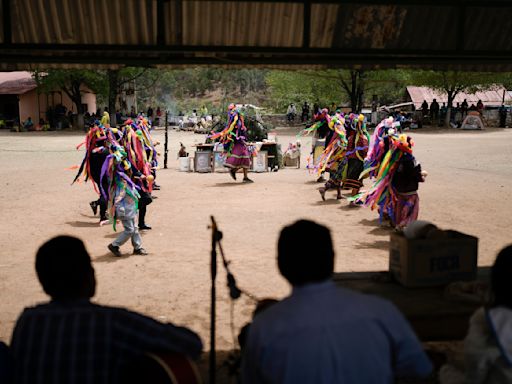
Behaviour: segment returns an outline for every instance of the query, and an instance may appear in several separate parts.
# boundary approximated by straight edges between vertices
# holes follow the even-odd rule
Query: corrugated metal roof
[[[494,89],[486,91],[482,91],[472,94],[460,92],[454,99],[454,104],[461,103],[466,99],[468,105],[475,104],[475,106],[480,99],[484,105],[494,106],[498,106],[502,104],[503,96],[505,91],[505,99],[506,101],[510,99],[508,92],[504,87],[496,86]],[[429,105],[435,97],[438,103],[447,103],[447,95],[436,91],[427,87],[407,86],[407,90],[408,94],[416,108],[420,108],[425,99]]]
[[[4,24],[0,32],[1,68],[26,67],[30,62],[66,66],[70,64],[109,64],[117,67],[127,65],[172,65],[201,64],[244,65],[251,64],[288,66],[313,64],[334,67],[353,67],[359,65],[370,67],[398,67],[402,65],[435,68],[494,70],[512,69],[512,22],[512,3],[502,0],[479,2],[475,0],[399,0],[395,1],[367,0],[362,3],[356,0],[322,1],[275,1],[149,0],[1,0],[0,17]]]
[[[17,71],[19,72],[8,72],[0,73],[0,94],[5,94],[20,95],[37,88],[36,82],[33,78],[30,72]]]

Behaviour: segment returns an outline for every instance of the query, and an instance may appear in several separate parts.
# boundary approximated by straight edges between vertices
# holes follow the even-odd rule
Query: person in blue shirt
[[[372,296],[354,292],[336,285],[331,279],[334,267],[334,252],[329,229],[312,221],[300,220],[282,230],[278,242],[277,259],[280,272],[292,286],[292,294],[256,316],[249,330],[242,363],[242,380],[243,384],[258,383],[316,383],[394,383],[397,378],[425,378],[432,372],[432,365],[411,327],[399,311],[388,301]],[[303,238],[314,238],[316,242],[303,242]]]

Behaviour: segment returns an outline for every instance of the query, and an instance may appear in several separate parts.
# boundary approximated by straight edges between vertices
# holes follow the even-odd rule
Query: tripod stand
[[[235,300],[239,298],[241,294],[240,289],[236,286],[236,282],[234,277],[230,271],[228,265],[229,264],[225,258],[221,242],[222,236],[222,232],[219,231],[215,220],[213,216],[211,216],[211,227],[212,231],[211,250],[211,310],[210,325],[211,329],[210,336],[209,374],[209,384],[215,384],[216,380],[215,374],[216,372],[216,352],[215,347],[216,319],[216,287],[217,263],[217,245],[218,245],[221,255],[223,265],[227,273],[227,284],[229,288],[231,299]]]

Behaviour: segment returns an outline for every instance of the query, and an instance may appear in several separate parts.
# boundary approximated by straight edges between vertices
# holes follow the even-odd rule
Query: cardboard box
[[[477,269],[477,258],[478,238],[455,231],[445,231],[447,237],[431,239],[408,239],[401,233],[392,233],[390,237],[389,270],[392,276],[403,285],[409,287],[416,287],[442,285],[455,281],[466,281],[476,279]]]

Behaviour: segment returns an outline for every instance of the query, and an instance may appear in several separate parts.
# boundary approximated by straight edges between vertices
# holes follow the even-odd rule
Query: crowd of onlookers
[[[383,107],[382,112],[392,116],[397,120],[401,120],[403,127],[411,126],[421,128],[423,125],[444,126],[448,111],[448,107],[446,101],[441,104],[434,98],[430,104],[425,99],[417,111],[412,103],[412,110],[408,111],[404,109],[390,110]],[[465,98],[462,102],[458,102],[453,105],[450,110],[449,124],[453,127],[460,128],[466,116],[472,112],[477,112],[479,117],[484,119],[484,114],[485,106],[481,99],[475,104],[469,104]],[[305,101],[301,107],[300,118],[301,123],[307,122],[316,114],[320,111],[320,107],[316,102],[312,107]],[[297,107],[294,103],[290,103],[287,108],[286,117],[288,123],[294,123],[299,116],[299,111]],[[499,127],[505,127],[508,113],[508,109],[504,104],[498,109]],[[343,109],[333,102],[330,106],[325,106],[331,113]],[[381,120],[381,116],[377,116],[377,120]],[[371,120],[370,124],[375,123]]]
[[[16,131],[39,131],[58,130],[72,128],[77,126],[77,114],[60,104],[54,107],[49,107],[45,114],[45,118],[40,117],[39,121],[34,121],[30,116],[21,122],[19,118],[15,118],[11,123],[11,128]],[[115,115],[115,126],[123,124],[129,118],[133,119],[142,114],[150,120],[153,126],[159,126],[164,124],[164,111],[159,106],[155,110],[150,106],[147,110],[136,112],[134,105],[128,110],[121,110],[117,109]],[[84,125],[86,128],[94,124],[95,121],[100,121],[104,112],[109,112],[108,107],[103,108],[105,109],[98,108],[96,112],[91,113],[87,111],[83,114],[84,120]],[[5,120],[0,119],[0,129],[4,126],[9,127]],[[114,119],[111,116],[111,122],[114,123]]]
[[[312,221],[300,220],[282,229],[277,246],[277,263],[280,273],[292,286],[291,295],[281,300],[266,300],[259,305],[252,323],[245,326],[239,338],[242,349],[241,382],[246,383],[393,383],[402,378],[413,379],[433,378],[433,365],[407,320],[390,302],[380,298],[355,292],[336,285],[332,280],[335,254],[329,229]],[[58,236],[44,243],[36,254],[35,267],[39,281],[50,298],[49,302],[25,308],[17,320],[9,346],[0,345],[0,383],[117,383],[128,367],[134,367],[144,353],[174,352],[197,360],[204,346],[198,335],[189,329],[159,322],[149,317],[125,309],[101,305],[91,302],[96,286],[95,272],[84,243],[79,239],[68,236]],[[498,254],[491,273],[492,301],[473,315],[465,345],[466,365],[461,367],[446,365],[440,371],[441,383],[459,382],[504,384],[512,381],[512,245],[505,248]],[[303,242],[303,238],[314,238],[315,242]]]

